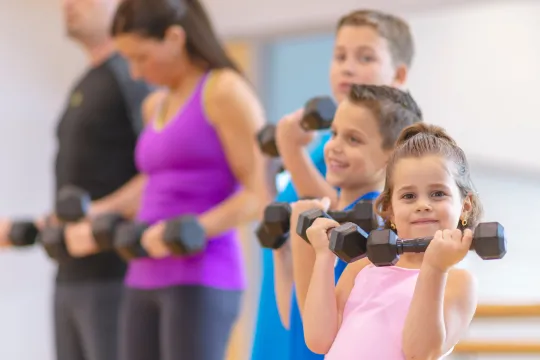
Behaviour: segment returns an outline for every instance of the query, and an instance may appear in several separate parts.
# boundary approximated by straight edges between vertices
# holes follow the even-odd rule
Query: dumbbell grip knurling
[[[427,237],[423,238],[419,238],[407,240],[398,240],[396,244],[397,252],[398,254],[409,253],[420,253],[424,252],[427,248],[433,237]]]
[[[433,236],[429,236],[431,237],[418,238],[406,240],[399,239],[396,245],[398,254],[409,253],[420,253],[425,252],[430,243],[433,239]],[[474,249],[473,242],[470,247],[471,251]]]

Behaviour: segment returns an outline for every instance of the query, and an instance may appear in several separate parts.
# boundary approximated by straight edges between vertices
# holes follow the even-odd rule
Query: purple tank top
[[[203,90],[208,74],[202,78],[191,96],[185,104],[163,129],[157,131],[152,123],[140,134],[135,153],[136,161],[140,172],[146,175],[148,180],[144,190],[137,220],[150,224],[189,213],[200,214],[216,206],[238,190],[239,185],[229,166],[218,136],[205,114],[203,104]],[[240,242],[236,230],[230,230],[209,240],[204,252],[191,256],[173,256],[161,259],[143,258],[130,261],[126,278],[127,287],[150,289],[181,285],[201,285],[224,289],[239,290],[245,287],[245,279]]]

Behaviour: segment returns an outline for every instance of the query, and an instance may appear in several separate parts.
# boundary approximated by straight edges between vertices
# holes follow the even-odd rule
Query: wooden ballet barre
[[[505,341],[490,342],[484,341],[464,341],[457,344],[452,353],[465,354],[540,354],[540,343],[511,342]]]
[[[485,305],[479,304],[475,314],[475,318],[498,318],[521,317],[540,317],[540,304],[509,305]]]

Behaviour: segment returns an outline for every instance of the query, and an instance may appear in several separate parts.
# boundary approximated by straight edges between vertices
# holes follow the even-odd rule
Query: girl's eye
[[[414,198],[414,194],[410,193],[407,193],[402,195],[402,199],[412,199]]]
[[[446,195],[443,191],[436,191],[432,193],[432,196],[438,197],[442,197]]]

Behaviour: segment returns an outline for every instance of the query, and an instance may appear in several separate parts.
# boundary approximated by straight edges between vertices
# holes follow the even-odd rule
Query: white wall
[[[84,63],[83,54],[63,37],[58,1],[23,0],[15,2],[0,1],[0,21],[2,28],[0,39],[3,49],[0,64],[3,79],[0,83],[0,105],[2,117],[0,124],[0,160],[3,170],[0,182],[0,216],[27,216],[41,214],[51,206],[52,174],[52,159],[54,152],[53,127],[71,81],[78,74]],[[51,328],[51,302],[54,267],[40,248],[27,251],[3,251],[0,256],[0,359],[27,360],[53,360]]]
[[[540,218],[540,209],[537,205],[540,201],[540,192],[538,188],[540,177],[533,174],[504,173],[496,166],[490,167],[473,162],[473,179],[483,204],[485,212],[484,221],[497,221],[504,225],[508,243],[508,254],[501,260],[483,261],[471,252],[466,260],[466,264],[478,278],[480,303],[520,304],[540,303],[540,289],[537,276],[540,272],[540,262],[537,261],[540,245],[536,235],[536,219]],[[540,319],[512,319],[506,320],[478,319],[473,321],[467,337],[473,340],[529,341],[536,342],[540,339]],[[473,358],[480,360],[498,360],[537,359],[539,356],[492,356],[484,355]],[[453,356],[452,360],[468,359],[464,357]]]
[[[463,146],[470,157],[506,164],[518,168],[540,170],[540,157],[527,155],[540,153],[540,143],[537,139],[540,126],[538,111],[538,93],[537,86],[540,82],[540,42],[537,37],[540,32],[540,2],[521,3],[510,1],[506,4],[470,6],[410,17],[418,45],[418,53],[410,83],[411,90],[422,106],[427,120],[445,126]]]
[[[338,18],[348,11],[361,7],[366,8],[374,8],[395,13],[418,11],[427,11],[437,8],[454,6],[466,3],[479,3],[488,2],[492,3],[497,0],[361,0],[342,0],[338,1],[316,0],[281,0],[263,1],[241,0],[202,0],[207,7],[215,22],[216,29],[225,36],[257,36],[290,31],[304,31],[328,26],[333,29]]]

